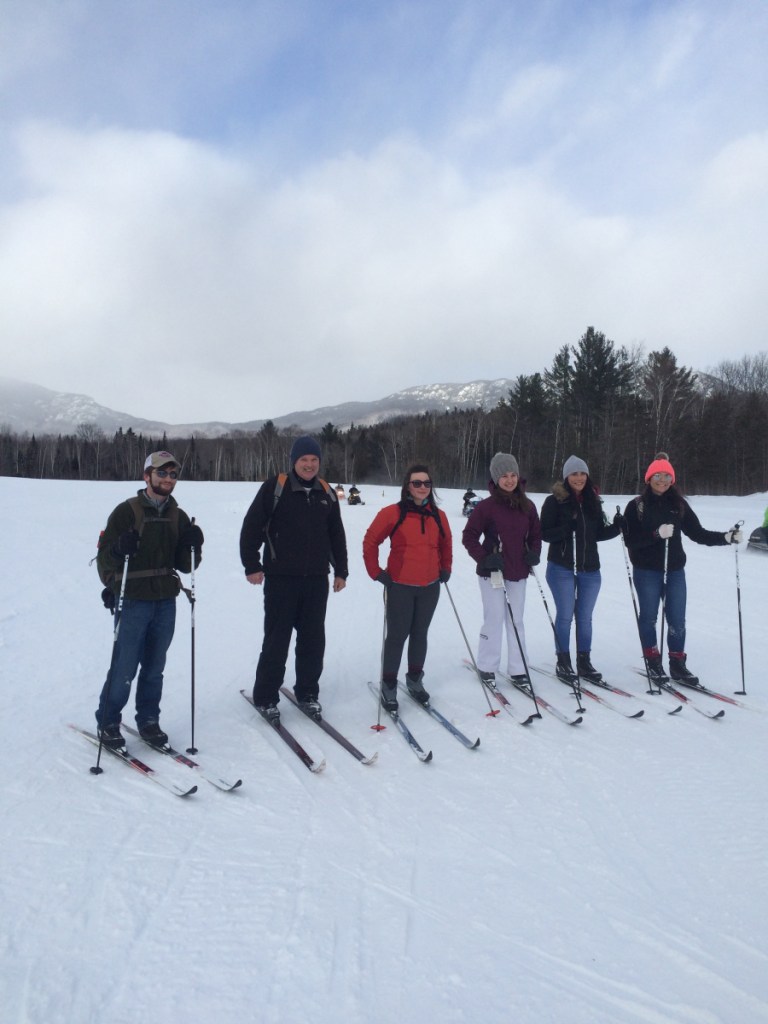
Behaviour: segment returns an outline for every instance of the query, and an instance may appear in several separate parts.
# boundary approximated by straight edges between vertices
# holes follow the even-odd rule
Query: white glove
[[[674,532],[674,524],[662,524],[658,529],[657,533],[660,538],[666,540],[672,537]]]
[[[724,536],[727,543],[732,544],[740,544],[742,540],[742,531],[738,527],[725,532]]]

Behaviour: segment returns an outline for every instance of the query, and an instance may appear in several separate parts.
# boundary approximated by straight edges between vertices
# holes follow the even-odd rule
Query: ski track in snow
[[[460,664],[467,653],[447,595],[443,595],[431,629],[427,674],[435,706],[482,745],[469,752],[420,709],[403,704],[404,718],[434,761],[421,765],[388,719],[383,733],[370,730],[378,715],[365,683],[379,673],[382,618],[381,590],[363,573],[361,537],[379,507],[396,499],[397,489],[363,487],[366,506],[344,509],[352,571],[347,591],[329,597],[327,655],[321,695],[328,719],[378,763],[363,766],[283,701],[284,721],[313,756],[326,757],[326,771],[312,775],[237,693],[250,688],[261,638],[262,592],[243,582],[236,539],[256,485],[179,483],[177,497],[206,531],[205,557],[196,579],[197,760],[243,781],[242,789],[226,794],[135,740],[130,747],[144,761],[199,790],[180,800],[105,755],[100,777],[89,774],[97,750],[64,726],[69,720],[89,727],[111,651],[111,621],[101,604],[95,567],[87,567],[108,511],[140,485],[27,481],[0,478],[6,587],[0,593],[0,634],[5,684],[0,691],[0,726],[6,769],[0,800],[5,829],[0,877],[1,1024],[128,1024],[149,1017],[177,1024],[214,1020],[226,1024],[481,1022],[490,1024],[768,1024],[766,753],[766,698],[763,680],[766,556],[740,550],[748,703],[758,714],[693,695],[702,708],[727,710],[722,721],[710,722],[688,707],[669,717],[670,696],[650,706],[598,691],[619,708],[647,711],[635,722],[588,701],[582,725],[570,729],[547,714],[524,729],[503,713],[491,719],[480,684]],[[733,553],[687,544],[689,657],[706,683],[726,694],[740,687]],[[612,683],[644,697],[644,682],[626,667],[640,661],[622,549],[616,541],[601,545],[603,588],[595,615],[594,661]],[[166,674],[163,721],[180,751],[189,744],[189,614],[183,597]],[[454,532],[455,564],[450,588],[471,643],[480,628],[480,603],[473,565],[461,546],[460,491],[440,492]],[[761,523],[766,495],[692,499],[705,526],[725,529],[737,519]],[[550,666],[551,627],[532,580],[525,616],[531,664]],[[536,692],[566,712],[575,713],[574,697],[560,683],[535,673]],[[518,717],[532,708],[524,696],[504,688]]]

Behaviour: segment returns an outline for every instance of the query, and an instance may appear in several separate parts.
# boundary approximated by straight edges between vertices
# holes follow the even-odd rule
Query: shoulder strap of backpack
[[[391,539],[394,534],[405,520],[408,510],[404,502],[399,502],[398,506],[400,510],[398,518],[388,537]]]
[[[138,495],[126,500],[132,510],[134,518],[134,526],[141,537],[144,525],[144,507]]]
[[[281,471],[277,477],[273,498],[272,513],[274,513],[284,488],[287,478],[287,473]]]
[[[318,478],[319,482],[327,494],[331,497],[332,501],[338,502],[338,496],[333,488],[322,478]]]

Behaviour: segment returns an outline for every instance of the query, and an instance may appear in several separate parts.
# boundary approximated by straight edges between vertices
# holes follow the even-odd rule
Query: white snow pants
[[[504,580],[504,587],[494,588],[489,578],[478,577],[482,600],[484,617],[478,645],[477,665],[480,671],[493,672],[499,670],[501,662],[502,637],[505,631],[507,640],[507,675],[521,675],[526,672],[507,605],[507,600],[514,616],[514,621],[526,661],[528,661],[523,620],[527,580],[516,581]]]

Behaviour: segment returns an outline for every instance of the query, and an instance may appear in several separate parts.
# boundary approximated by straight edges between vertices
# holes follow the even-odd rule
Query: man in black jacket
[[[320,718],[319,681],[323,666],[329,566],[334,570],[333,591],[343,591],[348,573],[346,539],[338,502],[334,491],[318,477],[322,452],[318,442],[304,435],[295,441],[290,454],[290,472],[269,478],[262,485],[244,519],[240,540],[240,551],[247,581],[255,586],[264,583],[264,637],[252,697],[259,712],[273,724],[279,723],[279,690],[283,682],[292,632],[296,630],[294,692],[303,711],[313,717]]]

